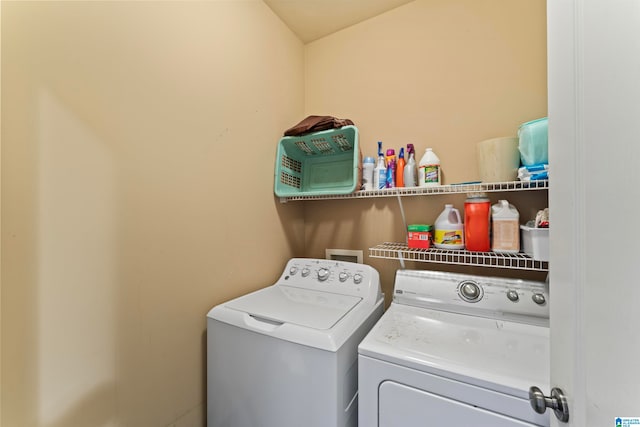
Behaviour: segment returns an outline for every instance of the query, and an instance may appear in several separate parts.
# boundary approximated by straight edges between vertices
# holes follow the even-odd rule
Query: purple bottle
[[[386,178],[386,188],[395,188],[395,180],[396,168],[397,164],[394,149],[387,149],[385,158],[386,158],[387,169]]]

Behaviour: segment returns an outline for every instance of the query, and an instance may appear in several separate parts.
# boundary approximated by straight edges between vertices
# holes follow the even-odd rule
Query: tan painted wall
[[[376,156],[378,139],[383,141],[385,149],[415,144],[419,159],[427,147],[432,147],[441,159],[445,183],[479,180],[475,151],[477,142],[494,137],[515,135],[519,124],[546,115],[546,3],[542,0],[417,0],[389,12],[309,44],[305,46],[305,110],[307,114],[328,114],[352,119],[359,128],[364,155]],[[387,241],[404,241],[404,232],[399,207],[395,198],[343,201],[307,202],[305,209],[306,256],[323,256],[325,248],[331,247],[367,250],[370,246]],[[462,210],[465,196],[404,198],[407,223],[433,223],[447,202]],[[529,192],[521,194],[508,193],[501,195],[519,207],[522,218],[530,218],[539,209],[547,206],[546,193]],[[380,270],[388,303],[392,288],[393,274],[399,263],[366,258],[364,260]],[[521,273],[482,268],[471,269],[418,263],[411,267],[467,271],[478,274],[508,275]],[[495,202],[501,196],[493,194],[490,198]],[[540,278],[541,274],[525,275]]]
[[[2,425],[9,427],[165,426],[180,427],[204,425],[205,361],[205,317],[208,309],[225,300],[273,282],[289,257],[303,253],[303,205],[281,205],[273,196],[273,159],[279,134],[303,114],[303,46],[261,1],[226,1],[222,2],[2,2]]]
[[[419,0],[303,47],[260,1],[149,3],[2,3],[2,405],[3,426],[71,427],[91,425],[198,426],[203,424],[205,312],[215,304],[269,283],[280,273],[284,260],[298,254],[322,258],[326,247],[363,249],[384,241],[403,240],[398,203],[393,199],[318,201],[280,205],[272,196],[273,148],[281,131],[307,113],[325,113],[353,119],[359,127],[365,156],[375,154],[377,139],[395,149],[412,141],[420,151],[431,145],[442,159],[446,183],[478,179],[474,153],[476,141],[514,133],[521,122],[546,115],[545,1],[539,0]],[[447,201],[461,207],[465,196],[437,196],[404,199],[408,222],[432,222]],[[544,193],[506,194],[526,218],[547,204]],[[381,272],[388,303],[396,262],[364,258]],[[497,270],[418,264],[412,267],[508,275]],[[220,159],[238,158],[245,174]]]

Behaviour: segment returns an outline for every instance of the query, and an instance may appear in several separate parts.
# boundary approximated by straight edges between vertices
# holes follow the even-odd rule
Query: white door
[[[598,427],[617,426],[616,418],[633,417],[640,418],[640,0],[548,0],[548,60],[550,161],[552,185],[550,191],[551,227],[551,385],[563,389],[569,401],[570,419],[568,424],[560,423],[552,416],[553,426]]]

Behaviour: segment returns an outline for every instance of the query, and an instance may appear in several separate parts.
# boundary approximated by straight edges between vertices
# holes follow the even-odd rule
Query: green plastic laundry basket
[[[279,197],[288,197],[314,195],[325,195],[346,194],[355,192],[359,179],[360,152],[358,142],[358,129],[354,126],[345,126],[341,128],[322,131],[300,136],[284,137],[279,141],[276,159],[274,192]]]

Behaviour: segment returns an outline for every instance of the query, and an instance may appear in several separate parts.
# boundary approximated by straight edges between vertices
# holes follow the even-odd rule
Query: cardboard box
[[[418,249],[429,249],[432,238],[431,233],[432,225],[418,224],[412,224],[407,227],[407,242],[409,248]]]

